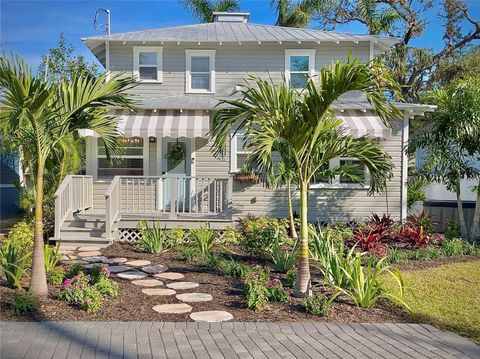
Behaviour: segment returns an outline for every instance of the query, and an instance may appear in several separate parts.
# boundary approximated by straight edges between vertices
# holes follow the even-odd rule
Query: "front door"
[[[189,204],[190,184],[190,180],[188,176],[190,173],[190,160],[191,156],[190,149],[190,144],[188,140],[174,139],[167,139],[169,138],[163,140],[162,149],[162,168],[163,176],[167,177],[164,181],[164,203],[166,211],[171,211],[171,199],[173,194],[175,210],[182,212],[187,212]]]

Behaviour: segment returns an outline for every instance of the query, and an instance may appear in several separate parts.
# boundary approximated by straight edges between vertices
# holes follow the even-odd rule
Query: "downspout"
[[[407,217],[407,191],[408,169],[408,156],[406,153],[409,137],[409,117],[405,112],[404,115],[402,134],[402,142],[401,149],[402,153],[401,168],[401,174],[400,203],[400,221],[403,222]]]
[[[105,60],[106,78],[107,83],[110,79],[110,56],[109,41],[105,41]]]

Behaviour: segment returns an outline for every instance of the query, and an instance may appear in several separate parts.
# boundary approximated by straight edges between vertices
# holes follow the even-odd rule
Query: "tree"
[[[287,0],[271,0],[271,7],[277,15],[277,19],[275,25],[279,26],[288,27],[304,28],[309,25],[312,19],[320,7],[326,0],[303,0],[299,1]]]
[[[18,57],[3,54],[0,63],[0,89],[2,94],[0,122],[2,135],[17,143],[19,150],[33,159],[35,182],[35,232],[30,290],[34,295],[43,296],[48,293],[44,266],[43,213],[45,166],[57,150],[62,139],[82,128],[88,128],[97,132],[104,140],[108,159],[117,153],[116,139],[118,135],[114,118],[108,115],[107,105],[132,108],[132,102],[125,94],[125,90],[129,88],[134,81],[130,78],[114,76],[106,83],[106,73],[96,79],[82,74],[73,77],[68,81],[64,79],[57,83],[49,82],[33,75],[29,67]]]
[[[240,9],[239,0],[214,0],[216,1],[208,0],[179,0],[179,3],[189,11],[199,22],[205,23],[214,22],[213,12],[234,12]]]
[[[480,236],[479,228],[480,216],[480,169],[478,165],[480,161],[480,77],[467,79],[433,91],[426,95],[426,100],[434,103],[439,106],[433,115],[431,124],[425,128],[423,132],[412,137],[408,149],[410,155],[420,148],[425,152],[424,163],[418,171],[418,175],[430,181],[444,183],[448,190],[455,192],[457,199],[457,206],[462,238],[473,241]],[[477,198],[472,227],[469,231],[466,225],[460,189],[460,181],[464,178],[479,180],[479,184],[476,189]]]
[[[460,0],[441,0],[442,10],[439,16],[443,17],[443,33],[444,45],[439,51],[411,46],[411,42],[422,35],[428,25],[434,3],[430,0],[357,0],[333,0],[325,3],[321,8],[318,15],[315,19],[322,29],[333,29],[337,26],[355,22],[365,25],[370,33],[375,35],[384,34],[395,37],[400,38],[400,42],[391,51],[387,52],[386,57],[393,72],[395,80],[402,86],[402,93],[407,99],[418,100],[428,81],[429,76],[438,66],[441,62],[449,58],[475,40],[480,39],[480,23],[471,16],[465,3]]]
[[[300,296],[308,295],[310,279],[308,240],[308,194],[309,186],[315,176],[326,175],[321,171],[331,159],[339,157],[353,157],[359,159],[368,169],[370,173],[369,193],[380,192],[385,188],[386,182],[392,175],[393,164],[390,157],[383,149],[379,142],[366,137],[355,139],[345,133],[331,106],[343,93],[354,90],[364,92],[375,110],[386,121],[399,116],[399,110],[389,103],[384,92],[388,88],[398,93],[398,88],[387,69],[378,62],[360,63],[357,59],[353,60],[349,58],[346,63],[336,62],[329,68],[323,68],[318,76],[309,80],[306,89],[300,92],[289,87],[285,79],[279,84],[257,78],[242,91],[243,98],[239,100],[224,100],[220,102],[227,108],[218,110],[214,115],[212,126],[213,145],[212,150],[215,156],[223,157],[230,132],[235,125],[245,132],[246,146],[251,153],[249,161],[268,176],[273,176],[275,169],[273,155],[275,144],[282,143],[288,148],[295,163],[300,192],[300,240],[297,264],[297,275],[294,295]],[[335,168],[336,173],[347,173],[358,182],[363,181],[356,170],[351,165]]]

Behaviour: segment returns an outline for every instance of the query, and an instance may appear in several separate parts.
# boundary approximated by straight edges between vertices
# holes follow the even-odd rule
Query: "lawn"
[[[429,322],[443,329],[454,331],[462,335],[472,338],[476,343],[480,343],[480,260],[448,264],[432,268],[419,270],[407,271],[403,273],[406,284],[410,289],[407,294],[406,301],[410,307],[414,318],[422,322]]]

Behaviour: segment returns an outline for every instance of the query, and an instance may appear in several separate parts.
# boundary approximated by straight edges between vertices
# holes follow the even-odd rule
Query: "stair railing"
[[[106,212],[105,226],[106,232],[106,236],[107,240],[111,241],[114,239],[112,235],[113,228],[114,224],[118,219],[120,215],[120,211],[121,199],[120,195],[121,193],[120,180],[120,176],[115,176],[113,180],[110,184],[105,194],[105,198],[106,204],[105,208]]]

